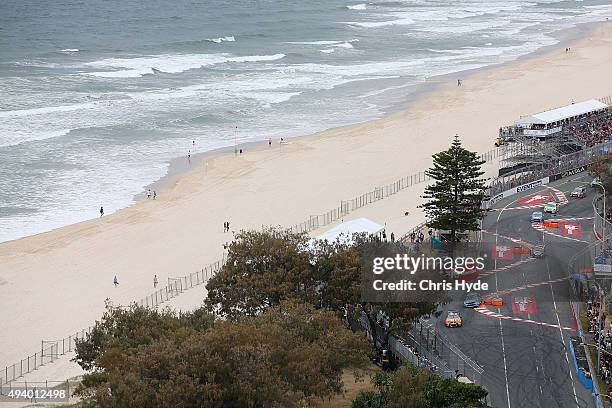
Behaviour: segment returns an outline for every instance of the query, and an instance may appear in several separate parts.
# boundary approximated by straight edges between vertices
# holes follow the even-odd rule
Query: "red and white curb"
[[[548,231],[543,225],[542,223],[532,223],[532,227],[537,230],[547,235],[554,236],[560,238],[577,242],[585,243],[589,243],[589,241],[579,239],[566,236]],[[557,220],[553,220],[556,221],[561,221],[561,219]]]
[[[532,324],[572,331],[576,331],[576,328],[536,321],[531,319],[526,319],[503,315],[489,310],[484,304],[474,309],[479,313],[491,317],[500,319]],[[568,279],[568,277],[563,277],[557,279],[524,285],[514,288],[482,296],[483,298],[501,296],[514,292],[539,286],[562,282]]]
[[[490,271],[486,272],[480,274],[479,277],[485,277],[490,276],[498,272],[504,271],[532,261],[536,259],[531,257],[516,262],[514,263],[503,266]]]
[[[546,203],[539,203],[541,204],[527,205],[512,207],[490,209],[490,211],[499,211],[516,210],[529,209],[542,208],[546,206]],[[552,190],[557,200],[558,204],[562,205],[566,205],[568,202],[566,195],[561,191],[553,187],[545,186],[549,189]]]
[[[569,279],[569,277],[564,277],[560,278],[548,281],[530,284],[525,285],[510,289],[498,292],[483,296],[483,297],[492,296],[501,296],[510,293],[539,286],[551,284],[556,283],[558,283]]]
[[[587,220],[591,220],[595,217],[575,217],[573,218],[556,218],[551,220],[559,222],[580,221]]]
[[[536,324],[537,325],[554,328],[559,328],[565,330],[572,331],[576,331],[576,328],[542,322],[536,321],[529,319],[518,318],[504,315],[489,310],[484,306],[480,306],[474,309],[474,310],[483,315],[499,319],[519,322],[524,323]]]
[[[505,239],[517,244],[522,245],[526,247],[531,249],[534,245],[516,238],[514,238],[497,233],[493,232],[490,232],[486,230],[482,230],[483,233],[485,233]]]
[[[552,190],[557,199],[559,203],[559,204],[564,205],[568,203],[568,200],[565,194],[561,191],[553,187],[546,187]]]

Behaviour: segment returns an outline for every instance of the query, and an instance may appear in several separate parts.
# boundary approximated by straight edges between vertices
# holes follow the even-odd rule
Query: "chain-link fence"
[[[362,314],[359,320],[359,325],[367,331],[369,341],[376,339],[374,346],[379,350],[384,348],[390,351],[394,357],[403,363],[407,362],[419,367],[428,369],[436,373],[445,378],[456,378],[456,374],[442,361],[432,354],[426,349],[422,349],[419,345],[412,341],[403,337],[387,333],[385,327],[375,324],[372,328],[366,316]]]
[[[431,323],[425,320],[421,319],[404,338],[404,340],[414,342],[419,349],[420,354],[426,352],[433,356],[439,361],[443,361],[448,369],[454,374],[463,375],[475,383],[480,384],[484,369],[469,357],[465,354]]]

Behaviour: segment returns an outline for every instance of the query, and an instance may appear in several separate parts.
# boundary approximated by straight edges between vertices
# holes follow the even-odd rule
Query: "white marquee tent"
[[[516,124],[522,126],[535,124],[540,125],[548,125],[576,118],[586,114],[589,114],[608,109],[608,105],[595,99],[591,99],[586,101],[575,103],[562,107],[524,117],[517,121]]]
[[[350,244],[352,241],[353,234],[365,233],[369,235],[376,235],[382,232],[385,228],[385,227],[367,218],[358,218],[356,219],[344,222],[316,237],[312,241],[318,240],[322,241],[326,240],[331,243],[338,239]]]

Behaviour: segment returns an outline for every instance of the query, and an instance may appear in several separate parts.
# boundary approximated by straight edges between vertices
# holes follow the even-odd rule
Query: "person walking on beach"
[[[151,191],[149,188],[147,191],[147,199],[150,199],[151,197]]]
[[[157,287],[158,281],[157,275],[154,275],[153,284],[155,289]]]
[[[100,212],[100,216],[101,218],[104,214],[104,210],[102,206],[101,206],[99,212]]]
[[[395,242],[395,237],[393,232],[391,232],[390,236],[391,242]]]
[[[228,221],[226,222],[227,228],[227,232],[231,231],[230,230],[230,222]]]
[[[155,200],[157,195],[155,190],[154,192],[153,190],[153,199]]]
[[[115,287],[118,287],[119,284],[117,276],[115,274],[113,281]]]
[[[268,143],[271,148],[272,145],[272,140],[273,139],[269,138]]]

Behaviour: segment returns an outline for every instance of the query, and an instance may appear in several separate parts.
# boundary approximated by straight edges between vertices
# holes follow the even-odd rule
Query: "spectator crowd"
[[[568,133],[585,143],[586,147],[591,147],[597,144],[608,140],[612,138],[612,116],[608,113],[603,115],[595,115],[583,121],[569,125],[564,127],[564,132]]]
[[[592,299],[587,302],[587,308],[588,328],[589,334],[593,336],[594,343],[600,347],[603,352],[599,353],[601,357],[600,365],[601,375],[602,379],[607,383],[607,394],[608,398],[612,398],[612,354],[608,354],[608,352],[612,353],[612,330],[605,327],[605,314],[600,312],[601,305],[599,299]]]

